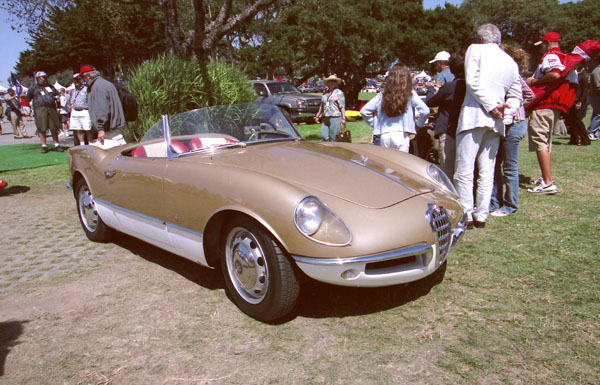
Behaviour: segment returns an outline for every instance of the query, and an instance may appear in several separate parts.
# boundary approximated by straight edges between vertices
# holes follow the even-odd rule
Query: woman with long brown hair
[[[415,109],[419,114],[417,126],[422,127],[429,114],[429,109],[413,89],[412,77],[407,67],[403,65],[396,65],[387,73],[385,87],[383,92],[377,95],[362,108],[360,112],[364,119],[373,129],[373,144],[398,149],[405,152],[409,152],[410,136],[416,134],[415,123]]]

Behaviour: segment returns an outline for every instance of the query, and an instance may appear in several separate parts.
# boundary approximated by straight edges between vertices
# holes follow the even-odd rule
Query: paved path
[[[25,118],[25,126],[27,134],[33,136],[32,138],[24,139],[16,139],[14,138],[12,126],[10,122],[5,119],[1,120],[2,128],[2,135],[0,135],[0,146],[5,145],[16,144],[29,143],[33,143],[40,144],[39,138],[35,135],[36,129],[35,125],[33,120],[29,121]],[[69,147],[73,146],[73,137],[71,136],[65,139],[60,138],[60,142],[63,147]],[[48,139],[49,144],[52,144],[52,140],[50,136]]]

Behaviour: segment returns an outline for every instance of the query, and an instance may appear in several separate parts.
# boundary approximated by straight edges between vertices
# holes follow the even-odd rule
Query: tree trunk
[[[358,76],[354,76],[351,78],[346,80],[346,83],[344,88],[344,92],[346,99],[346,109],[357,109],[360,103],[359,98],[359,94],[362,87],[362,78]]]
[[[184,55],[183,49],[180,37],[179,24],[177,8],[177,0],[160,0],[160,6],[165,18],[165,45],[166,49],[169,54],[175,54],[180,56]]]

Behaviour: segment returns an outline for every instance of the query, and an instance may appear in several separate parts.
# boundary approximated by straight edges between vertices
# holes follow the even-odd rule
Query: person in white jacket
[[[415,109],[419,114],[417,126],[422,127],[429,115],[429,109],[413,89],[411,73],[405,65],[395,65],[388,73],[384,90],[377,95],[362,108],[360,112],[364,119],[373,129],[373,144],[396,149],[409,153],[410,137],[416,134],[415,123]]]
[[[455,185],[459,193],[460,203],[469,220],[467,228],[484,227],[489,213],[489,207],[493,182],[495,161],[501,136],[505,135],[504,116],[504,108],[522,104],[522,93],[518,68],[514,60],[499,47],[501,40],[500,30],[494,24],[484,24],[477,29],[477,42],[468,48],[465,59],[465,70],[466,92],[457,129],[457,150],[454,179]],[[475,201],[473,195],[474,167],[477,162],[479,171]]]

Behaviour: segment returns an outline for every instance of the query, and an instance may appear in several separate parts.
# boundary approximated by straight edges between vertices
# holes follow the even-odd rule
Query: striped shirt
[[[76,89],[73,89],[71,98],[73,109],[77,110],[81,110],[88,109],[87,94],[87,87],[83,86],[79,89],[75,88]]]

